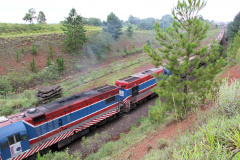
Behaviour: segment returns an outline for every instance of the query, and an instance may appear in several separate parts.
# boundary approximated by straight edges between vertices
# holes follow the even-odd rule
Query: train
[[[87,134],[103,124],[111,121],[121,116],[124,112],[128,112],[133,109],[139,104],[154,96],[155,94],[151,89],[157,85],[157,81],[153,74],[162,75],[169,75],[169,71],[162,67],[158,67],[143,71],[116,81],[115,85],[110,85],[108,84],[89,90],[34,108],[31,108],[23,112],[6,117],[0,117],[0,159],[4,160],[11,159],[15,160],[26,159],[36,159],[38,151],[41,154],[47,153],[53,146],[59,149],[69,144],[73,141]]]
[[[172,74],[168,70],[161,66],[157,68],[152,68],[132,75],[118,80],[112,85],[107,84],[99,87],[76,94],[35,108],[30,108],[25,111],[7,117],[3,116],[0,117],[0,160],[5,160],[10,159],[14,160],[27,159],[36,159],[38,153],[43,154],[48,153],[51,148],[55,147],[59,149],[69,144],[73,141],[83,136],[96,129],[97,126],[100,126],[117,118],[122,116],[123,112],[128,112],[136,108],[138,104],[140,104],[156,95],[151,89],[157,85],[157,79],[158,75],[164,75],[169,76]],[[218,41],[223,38],[224,30],[218,37]]]

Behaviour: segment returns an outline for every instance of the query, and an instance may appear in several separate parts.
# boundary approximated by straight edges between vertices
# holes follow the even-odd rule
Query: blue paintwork
[[[139,92],[140,92],[148,87],[149,87],[157,83],[156,79],[154,78],[138,85],[139,87],[138,86]],[[124,96],[122,98],[121,96],[121,101],[125,100],[126,98],[132,95],[132,88],[134,87],[128,89],[124,89],[120,88],[120,90],[124,92]]]
[[[11,155],[10,148],[7,148],[3,150],[1,149],[1,145],[3,142],[7,142],[8,140],[7,138],[10,136],[14,135],[18,133],[20,133],[20,136],[28,133],[25,126],[22,121],[18,121],[20,122],[13,123],[9,125],[5,126],[1,128],[0,129],[0,145],[1,155],[3,160],[11,158]],[[22,152],[26,151],[26,150],[30,149],[29,141],[27,140],[23,141],[21,143]]]
[[[46,123],[44,123],[36,127],[34,127],[26,123],[24,123],[27,129],[29,139],[33,139],[39,136],[40,136],[60,127],[59,124],[59,119],[63,120],[62,121],[62,126],[64,126],[72,122],[83,118],[98,111],[108,107],[115,103],[117,103],[119,100],[119,95],[115,95],[115,101],[112,102],[106,105],[106,99],[103,100],[89,106],[83,108],[79,110],[55,119]]]

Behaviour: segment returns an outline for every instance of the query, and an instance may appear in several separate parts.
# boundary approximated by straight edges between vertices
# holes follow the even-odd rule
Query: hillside
[[[0,37],[1,46],[0,47],[0,74],[3,75],[9,72],[14,71],[20,71],[25,65],[29,70],[29,65],[33,58],[36,60],[37,68],[40,72],[46,65],[47,57],[49,53],[49,45],[52,45],[54,55],[51,60],[54,61],[60,54],[65,60],[67,65],[68,73],[75,68],[78,70],[83,68],[87,68],[91,66],[91,65],[95,65],[103,60],[107,60],[111,59],[115,57],[121,57],[125,55],[124,50],[125,44],[129,51],[135,46],[135,50],[131,52],[136,52],[140,51],[142,47],[148,40],[154,43],[154,31],[135,31],[132,38],[127,37],[124,33],[118,41],[114,41],[111,36],[102,32],[100,27],[85,26],[85,28],[87,31],[88,40],[82,50],[82,53],[76,54],[70,54],[65,51],[64,37],[65,37],[64,33],[60,30],[61,25],[35,25],[36,31],[32,31],[35,29],[28,29],[29,25],[17,26],[6,24],[7,25],[0,24],[0,28],[2,31]],[[36,46],[37,54],[33,55],[31,52],[31,47],[32,45]],[[19,60],[16,59],[16,51],[19,55]],[[100,53],[102,55],[97,55]],[[6,28],[8,28],[6,32]]]

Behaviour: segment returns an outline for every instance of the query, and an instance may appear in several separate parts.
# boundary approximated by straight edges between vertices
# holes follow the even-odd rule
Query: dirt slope
[[[169,140],[178,135],[185,132],[187,130],[191,130],[191,129],[197,121],[196,116],[195,114],[191,114],[188,118],[181,122],[177,122],[177,121],[174,122],[162,129],[158,129],[155,133],[156,134],[149,135],[148,138],[141,142],[135,145],[129,150],[124,154],[130,156],[126,157],[122,157],[119,159],[132,159],[137,160],[141,159],[149,152],[150,148],[156,148],[157,144],[157,141],[161,138]],[[219,77],[223,79],[228,77],[229,79],[230,84],[232,80],[239,79],[240,77],[240,65],[236,65],[230,68]],[[205,110],[210,106],[204,106],[204,108],[202,108],[202,114],[204,114]]]

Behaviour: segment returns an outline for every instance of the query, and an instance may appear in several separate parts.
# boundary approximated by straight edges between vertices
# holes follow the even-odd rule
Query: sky
[[[76,9],[77,13],[84,17],[88,18],[92,17],[99,18],[102,20],[106,20],[107,16],[112,12],[116,15],[122,20],[126,21],[130,15],[141,18],[141,19],[145,18],[152,17],[159,19],[164,15],[171,14],[171,9],[177,5],[177,0],[115,0],[5,0],[1,2],[0,9],[0,22],[5,23],[27,23],[22,20],[24,16],[30,8],[34,8],[37,12],[36,14],[37,16],[39,11],[43,11],[46,17],[48,23],[58,23],[63,20],[67,17],[69,12],[72,8]],[[205,19],[224,22],[229,22],[233,20],[236,14],[240,12],[240,0],[208,0],[207,5],[199,14]]]

